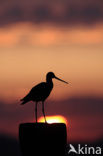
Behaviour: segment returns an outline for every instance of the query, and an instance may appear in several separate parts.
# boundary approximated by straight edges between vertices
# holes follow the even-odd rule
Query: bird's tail
[[[23,105],[28,102],[30,101],[30,97],[29,94],[27,95],[19,101],[22,101],[21,105]]]
[[[27,102],[23,99],[21,99],[19,100],[23,102],[19,105],[23,105]]]
[[[28,102],[27,99],[24,98],[19,100],[23,102],[19,105],[23,105]]]

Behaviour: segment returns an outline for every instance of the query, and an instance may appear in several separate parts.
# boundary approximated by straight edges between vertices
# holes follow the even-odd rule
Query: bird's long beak
[[[56,79],[65,83],[67,84],[69,83],[55,76],[55,80]]]

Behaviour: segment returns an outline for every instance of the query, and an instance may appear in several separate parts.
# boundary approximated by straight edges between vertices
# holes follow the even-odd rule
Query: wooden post
[[[65,148],[67,143],[67,139],[66,126],[64,123],[56,123],[52,124],[42,123],[23,123],[25,124],[20,124],[19,129],[19,137],[22,154],[24,156],[64,156],[65,154]]]

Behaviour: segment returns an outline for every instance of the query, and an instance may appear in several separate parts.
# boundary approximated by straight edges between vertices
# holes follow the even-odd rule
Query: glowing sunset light
[[[66,118],[60,115],[55,115],[57,116],[46,116],[47,123],[51,123],[49,124],[54,123],[65,123],[67,126],[67,122]],[[44,117],[40,117],[38,121],[41,122],[45,122],[44,119]]]
[[[1,20],[0,21],[0,136],[5,135],[18,138],[18,125],[21,123],[35,122],[35,103],[30,101],[22,107],[20,99],[27,95],[33,87],[42,82],[46,82],[46,74],[49,72],[54,72],[56,76],[70,83],[67,85],[53,78],[53,89],[45,104],[45,108],[47,121],[52,127],[52,123],[62,123],[66,124],[68,142],[74,142],[78,143],[82,142],[86,143],[99,141],[99,139],[103,139],[103,1],[95,0],[80,0],[76,1],[70,0],[53,1],[43,0],[25,0],[19,1],[11,0],[4,0],[0,5]],[[42,111],[42,102],[38,106],[38,122],[44,123],[44,119]]]

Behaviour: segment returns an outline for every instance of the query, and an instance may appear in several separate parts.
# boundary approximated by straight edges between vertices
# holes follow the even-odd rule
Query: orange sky
[[[103,127],[102,126],[102,120],[101,109],[102,111],[101,100],[99,103],[100,109],[97,107],[98,101],[95,105],[93,100],[91,104],[92,105],[92,109],[90,112],[89,111],[89,106],[86,107],[88,103],[85,103],[86,100],[80,102],[80,104],[78,107],[78,100],[75,101],[76,105],[72,105],[72,102],[68,100],[74,97],[94,97],[98,99],[103,97],[103,31],[103,25],[99,24],[92,27],[79,26],[67,27],[57,27],[48,25],[36,26],[26,22],[24,23],[19,23],[0,28],[0,99],[1,103],[0,104],[1,110],[4,109],[0,123],[2,123],[0,128],[3,132],[7,132],[11,134],[17,133],[18,125],[20,121],[24,122],[31,121],[33,117],[31,106],[27,105],[23,108],[19,107],[20,99],[25,96],[31,88],[42,81],[45,81],[45,76],[48,71],[53,71],[55,75],[64,80],[70,82],[70,85],[67,85],[56,80],[53,80],[54,84],[54,88],[49,98],[48,99],[54,102],[55,100],[55,105],[50,103],[47,107],[48,114],[53,115],[53,113],[56,115],[64,115],[70,124],[68,127],[70,131],[69,136],[71,140],[80,138],[82,140],[88,138],[92,139],[97,135],[102,134]],[[11,128],[6,129],[7,122]],[[91,132],[95,126],[94,134]],[[1,107],[3,102],[6,107]],[[62,101],[59,107],[58,101]],[[90,116],[94,120],[90,121]],[[75,110],[73,109],[78,110],[77,115]],[[94,107],[97,111],[95,114]],[[8,117],[5,115],[8,114]],[[67,102],[65,102],[66,98]],[[6,104],[10,104],[9,106]]]
[[[11,101],[11,99],[15,100],[21,97],[30,90],[32,86],[42,81],[45,81],[45,76],[48,71],[52,71],[59,77],[69,82],[71,82],[71,86],[66,86],[60,82],[54,81],[55,85],[55,88],[50,98],[57,99],[60,97],[84,95],[94,96],[103,96],[103,62],[103,28],[100,24],[92,28],[86,27],[79,27],[63,28],[49,27],[51,26],[43,27],[39,27],[33,26],[29,23],[20,23],[3,28],[0,28],[0,61],[1,65],[0,70],[1,75],[0,82],[1,86],[0,95],[3,100],[7,100]],[[60,90],[62,87],[62,93]]]

